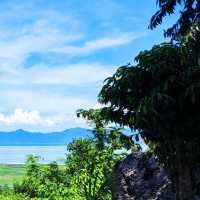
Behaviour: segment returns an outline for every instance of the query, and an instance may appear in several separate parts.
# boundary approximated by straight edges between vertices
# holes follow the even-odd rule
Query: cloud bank
[[[14,0],[0,2],[0,92],[0,129],[10,129],[25,128],[31,130],[58,130],[76,126],[86,126],[84,120],[77,119],[75,115],[76,110],[80,108],[89,108],[95,106],[98,93],[105,78],[113,74],[117,66],[113,63],[118,63],[119,55],[126,54],[125,47],[133,43],[145,35],[143,31],[133,32],[132,26],[130,29],[123,20],[129,20],[133,10],[129,13],[123,8],[122,4],[110,0],[106,2],[107,8],[96,2],[92,3],[93,10],[90,5],[79,0],[75,3],[68,1],[60,1],[55,4],[46,0],[42,1],[23,1]],[[83,4],[78,10],[77,7],[79,3]],[[118,17],[123,14],[124,19]],[[118,28],[123,23],[123,27]],[[134,18],[136,22],[138,18]]]

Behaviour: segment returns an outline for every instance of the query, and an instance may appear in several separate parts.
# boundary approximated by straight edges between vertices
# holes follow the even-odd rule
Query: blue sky
[[[155,0],[142,0],[138,1],[128,0],[103,0],[99,1],[89,0],[64,0],[60,1],[56,0],[0,0],[0,130],[14,130],[20,128],[33,131],[47,131],[60,130],[79,126],[83,127],[87,125],[83,120],[76,118],[75,111],[79,108],[94,108],[98,106],[97,101],[97,96],[104,79],[114,73],[118,66],[134,61],[134,58],[139,51],[151,48],[153,44],[164,41],[162,34],[163,28],[168,27],[166,23],[161,27],[153,31],[147,29],[148,23],[151,15],[155,12],[156,8]]]

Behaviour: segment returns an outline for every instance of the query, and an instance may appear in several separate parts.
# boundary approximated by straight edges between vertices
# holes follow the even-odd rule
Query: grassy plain
[[[25,169],[25,165],[21,164],[7,165],[1,164],[0,167],[0,186],[6,185],[11,186],[12,186],[12,185],[15,180],[19,181],[23,176],[24,175],[26,170]]]

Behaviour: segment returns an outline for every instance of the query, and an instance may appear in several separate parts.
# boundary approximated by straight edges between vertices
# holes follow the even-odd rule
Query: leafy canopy
[[[150,26],[148,26],[152,29],[156,27],[162,23],[163,19],[164,18],[168,15],[170,15],[174,14],[176,10],[180,9],[179,16],[178,20],[176,21],[174,25],[166,30],[164,34],[166,37],[170,37],[174,40],[178,40],[183,37],[187,36],[189,34],[194,34],[195,32],[199,32],[200,12],[200,1],[198,0],[157,0],[157,2],[159,9],[152,17],[150,22]]]
[[[111,122],[116,122],[124,126],[128,126],[139,130],[142,135],[151,140],[158,140],[165,135],[173,137],[176,135],[180,135],[186,138],[190,137],[192,135],[197,135],[200,129],[199,124],[200,120],[199,115],[200,107],[199,103],[200,97],[200,67],[190,58],[192,57],[186,48],[177,47],[172,44],[167,44],[155,45],[151,50],[142,52],[136,57],[137,65],[133,66],[129,65],[120,67],[114,75],[106,80],[104,85],[99,95],[99,102],[110,105],[110,106],[103,108]]]
[[[93,133],[94,137],[93,139],[94,141],[100,149],[104,148],[107,146],[111,147],[114,150],[119,150],[123,148],[130,150],[130,149],[135,150],[141,147],[138,146],[133,144],[132,135],[125,135],[122,130],[122,128],[112,127],[108,127],[110,121],[106,119],[104,109],[88,109],[90,110],[79,109],[77,112],[77,116],[85,118],[90,125],[93,126]]]
[[[151,50],[142,52],[136,57],[137,65],[133,66],[129,65],[120,67],[115,74],[107,79],[99,95],[99,102],[108,105],[103,108],[104,116],[109,120],[124,126],[128,126],[132,129],[137,129],[146,142],[153,143],[156,148],[159,159],[167,165],[171,162],[168,155],[170,149],[173,145],[173,143],[177,138],[183,141],[199,140],[200,124],[200,66],[192,58],[192,56],[186,48],[174,46],[173,44],[164,43],[164,44],[154,46]],[[176,156],[176,151],[172,148],[172,156]]]
[[[150,144],[154,149],[155,154],[159,160],[166,168],[171,176],[173,184],[176,189],[177,200],[192,199],[194,194],[191,175],[199,163],[200,149],[199,145],[200,137],[199,133],[200,131],[200,66],[197,59],[194,59],[193,52],[185,46],[174,45],[170,43],[163,44],[154,46],[151,50],[141,52],[136,58],[137,65],[128,65],[120,67],[112,77],[107,78],[99,95],[99,102],[106,105],[102,110],[107,121],[113,122],[124,126],[128,126],[132,129],[136,129],[145,141]]]
[[[89,139],[78,139],[71,143],[68,148],[70,154],[66,161],[66,174],[71,177],[71,182],[77,189],[77,194],[81,197],[86,200],[111,200],[112,171],[114,166],[122,158],[120,154],[115,154],[112,148],[107,147],[100,150],[93,141]]]

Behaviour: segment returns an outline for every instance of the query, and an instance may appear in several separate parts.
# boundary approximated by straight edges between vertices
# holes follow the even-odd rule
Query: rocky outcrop
[[[113,190],[113,200],[175,200],[175,193],[173,193],[171,183],[165,171],[158,163],[154,158],[147,155],[143,153],[133,153],[125,158],[116,168],[115,173],[115,186]],[[200,200],[200,168],[195,170],[193,175],[194,181],[194,190],[196,195],[193,200]]]
[[[175,200],[174,195],[171,188],[171,184],[163,168],[159,166],[155,159],[150,158],[146,155],[142,153],[136,153],[128,156],[124,161],[120,163],[115,172],[116,176],[116,183],[115,191],[113,196],[113,200]]]

